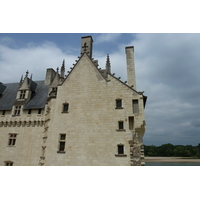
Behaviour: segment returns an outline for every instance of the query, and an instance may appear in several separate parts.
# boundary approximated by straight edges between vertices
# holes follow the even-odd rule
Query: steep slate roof
[[[25,105],[23,109],[33,109],[44,108],[46,101],[48,97],[48,92],[49,86],[45,85],[44,86],[44,81],[35,81],[35,82],[37,85],[35,92],[31,97],[31,100]]]
[[[6,86],[1,83],[0,83],[0,95],[3,94],[4,91],[5,90]],[[1,97],[1,96],[0,97]]]
[[[48,92],[49,86],[44,85],[44,81],[35,81],[32,89],[36,89],[35,90],[34,94],[33,92],[30,100],[24,107],[24,109],[35,109],[42,108],[44,107],[48,96]],[[6,88],[4,90],[2,94],[2,96],[0,96],[0,110],[11,110],[13,105],[14,104],[16,100],[16,96],[18,91],[19,85],[19,83],[7,83],[9,84],[5,84]]]
[[[0,110],[11,110],[14,103],[16,99],[17,91],[18,93],[19,83],[11,83],[3,85],[6,86],[5,90],[3,91],[2,96],[0,99]]]
[[[30,79],[28,79],[29,83],[31,80],[30,89],[30,90],[35,92],[36,86],[37,88],[37,83],[33,81]]]

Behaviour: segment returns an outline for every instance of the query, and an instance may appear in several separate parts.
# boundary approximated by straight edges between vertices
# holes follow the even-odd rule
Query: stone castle
[[[105,69],[98,68],[98,61],[92,58],[92,50],[93,40],[91,36],[81,37],[81,54],[65,76],[65,62],[64,59],[60,71],[57,69],[48,68],[46,72],[46,78],[42,81],[33,81],[27,70],[25,77],[22,76],[20,82],[16,83],[0,84],[0,165],[11,166],[109,166],[138,166],[145,165],[144,158],[143,136],[145,131],[145,123],[144,110],[147,98],[143,93],[136,90],[136,84],[134,60],[134,46],[125,47],[127,66],[127,81],[123,82],[112,73],[109,55],[107,55],[106,65]]]

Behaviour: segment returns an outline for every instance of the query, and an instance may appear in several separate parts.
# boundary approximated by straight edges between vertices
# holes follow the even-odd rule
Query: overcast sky
[[[146,120],[146,132],[144,136],[144,144],[149,145],[160,145],[168,143],[187,145],[197,145],[200,141],[200,77],[200,34],[158,34],[150,34],[146,33],[142,34],[121,33],[111,34],[78,33],[76,34],[0,34],[0,82],[7,83],[19,81],[22,74],[24,75],[27,70],[33,74],[33,80],[44,80],[47,67],[56,69],[61,66],[63,58],[65,59],[67,72],[80,54],[81,41],[81,37],[89,35],[93,36],[93,58],[99,61],[100,68],[105,68],[106,56],[110,54],[111,67],[111,72],[118,76],[122,77],[123,82],[127,80],[125,50],[125,46],[134,46],[135,51],[136,82],[138,91],[145,91],[144,95],[148,96],[145,112]]]

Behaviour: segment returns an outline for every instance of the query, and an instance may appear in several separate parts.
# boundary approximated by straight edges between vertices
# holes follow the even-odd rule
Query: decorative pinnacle
[[[65,68],[65,59],[63,59],[62,68]]]
[[[64,78],[65,74],[65,59],[63,59],[63,61],[60,72],[61,78]]]
[[[23,79],[23,74],[21,77],[20,83],[22,83]]]
[[[107,54],[106,67],[107,72],[110,73],[111,73],[111,68],[110,61],[109,54]]]
[[[28,77],[29,71],[27,70],[26,72],[26,76],[24,77]]]

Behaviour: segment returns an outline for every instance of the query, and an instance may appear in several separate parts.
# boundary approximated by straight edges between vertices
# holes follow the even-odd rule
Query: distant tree
[[[150,146],[144,145],[144,150],[145,156],[165,156],[169,157],[173,156],[184,157],[196,157],[200,158],[200,143],[196,146],[189,145],[183,146],[185,145],[174,145],[169,143],[158,146],[152,145]]]

